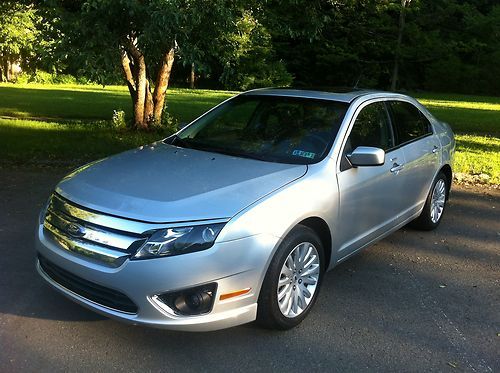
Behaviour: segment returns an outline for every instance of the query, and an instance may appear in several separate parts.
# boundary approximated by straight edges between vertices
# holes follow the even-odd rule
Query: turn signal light
[[[251,288],[248,288],[244,289],[233,292],[220,295],[220,301],[235,297],[240,296],[246,294],[250,292]]]

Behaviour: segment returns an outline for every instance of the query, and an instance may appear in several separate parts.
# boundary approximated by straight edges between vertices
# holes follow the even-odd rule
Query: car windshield
[[[242,95],[230,100],[200,118],[175,136],[168,138],[167,142],[177,146],[267,161],[297,164],[309,164],[318,162],[326,156],[334,140],[349,104],[338,101],[257,95]]]

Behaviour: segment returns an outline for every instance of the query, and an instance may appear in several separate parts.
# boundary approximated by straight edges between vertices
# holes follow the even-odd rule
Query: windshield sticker
[[[315,158],[316,154],[312,152],[308,152],[300,150],[294,150],[292,154],[294,156],[298,156],[306,158],[313,159]]]

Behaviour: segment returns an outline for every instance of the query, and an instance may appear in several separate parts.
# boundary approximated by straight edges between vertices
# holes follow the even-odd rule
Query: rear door
[[[431,124],[424,114],[412,103],[405,101],[392,100],[387,103],[395,130],[396,140],[396,145],[402,149],[404,153],[405,163],[405,171],[402,175],[404,185],[403,189],[405,193],[400,196],[405,206],[400,217],[404,220],[419,212],[424,203],[439,165],[440,142],[433,132]]]
[[[395,134],[392,127],[389,114],[383,100],[362,106],[355,117],[353,124],[343,149],[340,172],[338,173],[339,193],[339,214],[338,223],[335,229],[335,240],[340,248],[339,260],[348,255],[370,242],[398,224],[397,218],[404,206],[399,196],[404,193],[402,178],[405,163],[403,151],[395,146]],[[386,152],[384,164],[379,166],[364,166],[352,167],[345,157],[358,146],[368,146],[382,148]]]

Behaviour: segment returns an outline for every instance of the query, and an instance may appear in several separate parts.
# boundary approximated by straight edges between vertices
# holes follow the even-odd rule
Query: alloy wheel
[[[443,179],[439,179],[436,183],[433,190],[431,199],[430,208],[431,209],[430,213],[431,221],[436,224],[440,219],[442,215],[445,203],[446,195],[446,187],[445,183]]]
[[[317,249],[311,242],[303,242],[296,246],[287,257],[282,267],[278,281],[277,294],[279,308],[284,317],[293,318],[299,315],[306,310],[312,299],[316,291],[320,274],[320,261]]]

